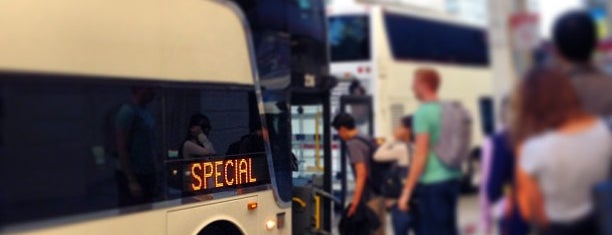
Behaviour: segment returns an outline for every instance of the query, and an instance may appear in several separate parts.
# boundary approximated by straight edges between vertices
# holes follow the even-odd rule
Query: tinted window
[[[479,106],[481,121],[481,129],[483,134],[487,136],[494,134],[495,129],[494,100],[490,97],[481,97],[479,100]]]
[[[347,16],[330,17],[328,25],[329,31],[328,36],[331,49],[331,60],[335,62],[367,60],[370,58],[370,39],[369,18],[366,16],[349,15]]]
[[[326,38],[327,31],[325,27],[326,21],[326,17],[324,11],[323,0],[318,0],[314,1],[308,0],[294,0],[289,3],[288,13],[290,25],[290,32],[292,40],[291,56],[292,72],[297,73],[308,73],[318,75],[327,73],[328,59],[328,48]],[[299,79],[294,79],[293,87],[298,87],[303,86]],[[303,77],[298,74],[297,77]]]
[[[386,29],[392,53],[395,59],[459,64],[476,65],[484,66],[489,64],[488,46],[486,42],[486,36],[483,30],[475,28],[453,24],[401,15],[385,13],[385,17]]]
[[[261,128],[252,87],[221,87],[196,84],[138,83],[127,81],[28,76],[5,77],[0,82],[0,144],[0,223],[8,224],[115,208],[124,208],[191,195],[206,194],[269,183],[269,176]]]

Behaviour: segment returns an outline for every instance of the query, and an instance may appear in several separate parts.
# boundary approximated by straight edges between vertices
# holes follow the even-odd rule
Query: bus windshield
[[[329,42],[331,49],[331,60],[334,62],[359,61],[368,60],[370,57],[370,39],[369,18],[364,15],[342,15],[344,16],[329,17]]]

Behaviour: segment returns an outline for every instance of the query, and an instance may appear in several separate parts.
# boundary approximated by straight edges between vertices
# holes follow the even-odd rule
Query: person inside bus
[[[359,96],[366,95],[366,91],[359,80],[356,79],[352,81],[349,87],[349,94]]]
[[[388,175],[385,184],[386,190],[383,190],[384,197],[387,198],[386,202],[387,208],[391,210],[392,223],[395,235],[404,235],[408,234],[414,222],[413,213],[406,212],[399,210],[397,203],[397,199],[402,190],[404,181],[408,171],[409,163],[412,153],[412,145],[413,141],[412,134],[412,116],[406,116],[401,119],[400,123],[396,128],[394,132],[394,139],[386,142],[378,148],[374,156],[374,161],[387,162],[394,162],[394,166]]]
[[[513,103],[517,111],[512,133],[515,144],[519,154],[518,163],[520,170],[524,173],[523,180],[519,179],[518,203],[524,218],[528,218],[539,225],[544,234],[558,235],[569,234],[598,234],[594,212],[592,190],[595,184],[606,179],[612,157],[612,136],[603,120],[588,111],[582,103],[572,84],[569,76],[562,72],[548,68],[535,68],[519,84]]]
[[[370,168],[371,162],[372,146],[370,145],[373,141],[370,137],[360,134],[359,129],[356,127],[355,120],[352,116],[346,113],[340,113],[333,119],[332,126],[337,132],[340,139],[346,143],[348,155],[347,156],[352,168],[355,180],[355,188],[351,203],[346,214],[349,218],[358,213],[358,208],[365,208],[358,205],[365,205],[377,215],[379,221],[369,221],[372,223],[384,223],[385,219],[384,199],[374,193],[373,188],[372,181],[368,180],[371,175]],[[384,225],[379,227],[373,234],[385,235]]]
[[[153,101],[155,96],[154,90],[149,87],[131,87],[132,99],[130,103],[123,104],[119,109],[115,121],[115,133],[119,164],[120,169],[117,173],[119,200],[119,206],[125,206],[152,202],[157,193],[156,178],[156,172],[154,150],[154,127],[155,121],[152,113],[148,110],[147,105]]]
[[[195,114],[191,116],[186,137],[182,147],[182,151],[181,155],[184,159],[202,157],[200,156],[215,154],[215,150],[211,142],[209,141],[208,136],[210,135],[211,127],[210,121],[208,117],[202,114]]]
[[[417,188],[420,200],[416,203],[419,223],[417,233],[426,235],[433,234],[443,234],[454,235],[458,234],[457,219],[457,206],[460,188],[461,170],[448,168],[432,150],[440,137],[441,127],[441,107],[438,101],[438,90],[441,82],[438,72],[429,68],[421,68],[416,70],[413,82],[413,90],[417,99],[422,103],[414,114],[413,123],[415,138],[414,154],[406,183],[398,202],[399,208],[403,211],[409,211],[409,201]]]
[[[595,66],[593,62],[593,54],[598,44],[597,33],[597,26],[589,12],[582,10],[577,10],[565,13],[557,19],[553,27],[552,32],[557,64],[570,78],[583,104],[585,109],[591,113],[608,117],[612,116],[612,95],[609,93],[612,89],[612,77],[606,76],[599,70]]]

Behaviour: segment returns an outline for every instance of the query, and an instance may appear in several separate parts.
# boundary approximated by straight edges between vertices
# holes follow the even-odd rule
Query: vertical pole
[[[331,130],[331,110],[330,95],[330,91],[326,91],[322,96],[323,112],[323,123],[324,159],[324,165],[323,186],[325,191],[333,195],[332,186],[332,154],[331,145],[332,141]],[[325,231],[331,231],[331,219],[332,211],[331,202],[329,198],[325,198],[323,204],[323,210],[324,214],[323,219],[323,227]]]
[[[515,1],[510,1],[488,0],[489,14],[489,52],[490,63],[492,74],[492,87],[494,103],[494,110],[495,116],[500,113],[500,106],[502,100],[509,92],[516,77],[516,71],[514,70],[513,57],[514,59],[509,24],[509,19],[511,14],[516,6],[516,4],[511,4]],[[499,127],[499,122],[494,126]],[[495,118],[496,123],[499,118]]]
[[[340,203],[341,203],[340,207],[343,209],[346,203],[347,187],[347,155],[347,149],[346,144],[345,142],[341,140],[340,162],[341,166],[340,165],[341,183],[341,194]],[[346,101],[342,98],[344,97],[340,97],[340,104],[341,112],[346,112]]]

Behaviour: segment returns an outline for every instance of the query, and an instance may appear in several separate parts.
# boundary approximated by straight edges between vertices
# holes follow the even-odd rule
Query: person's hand
[[[401,211],[406,212],[408,212],[410,208],[409,209],[410,192],[409,192],[406,190],[404,190],[398,201],[398,207]]]
[[[140,198],[143,197],[143,190],[141,186],[138,182],[134,180],[130,180],[128,184],[129,189],[132,196],[136,198]]]
[[[352,203],[350,207],[349,208],[347,215],[349,218],[353,216],[357,211],[358,205],[358,203]]]
[[[395,199],[389,199],[385,200],[385,208],[389,209],[393,208],[397,203],[397,200]]]

